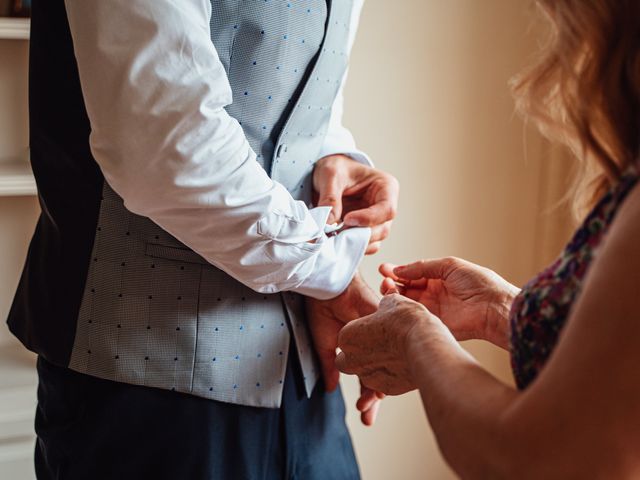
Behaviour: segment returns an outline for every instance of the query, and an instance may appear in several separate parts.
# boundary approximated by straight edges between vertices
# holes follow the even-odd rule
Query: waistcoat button
[[[287,152],[287,145],[285,144],[280,144],[277,149],[276,157],[279,158],[285,153]]]

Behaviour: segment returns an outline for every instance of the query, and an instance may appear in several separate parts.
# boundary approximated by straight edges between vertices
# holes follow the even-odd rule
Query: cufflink
[[[325,225],[324,228],[324,233],[329,237],[335,236],[336,235],[340,233],[344,228],[344,222],[339,222],[341,223],[336,223],[329,225]]]

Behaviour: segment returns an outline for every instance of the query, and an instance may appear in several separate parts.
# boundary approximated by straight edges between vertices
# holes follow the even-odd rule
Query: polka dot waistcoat
[[[276,407],[280,404],[291,332],[293,332],[308,394],[314,387],[319,374],[306,325],[302,297],[290,293],[270,295],[257,294],[222,272],[149,220],[125,210],[122,199],[105,183],[91,262],[80,311],[74,345],[69,367],[76,371],[111,380],[178,391],[212,399],[251,406]],[[333,103],[348,62],[347,48],[353,0],[244,0],[212,0],[211,37],[227,73],[233,92],[233,103],[227,107],[228,113],[239,121],[262,166],[297,199],[311,201],[311,174],[326,132]]]

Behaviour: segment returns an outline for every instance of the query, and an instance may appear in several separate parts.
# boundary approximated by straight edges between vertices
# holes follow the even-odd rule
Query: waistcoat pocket
[[[147,243],[145,249],[145,255],[150,257],[176,261],[180,262],[207,265],[213,267],[215,267],[201,256],[192,250],[187,248],[181,248],[153,243]]]

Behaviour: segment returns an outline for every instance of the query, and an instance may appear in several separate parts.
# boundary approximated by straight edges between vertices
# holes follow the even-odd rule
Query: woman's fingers
[[[412,287],[402,289],[402,295],[412,300],[417,301],[423,303],[426,298],[425,293],[429,285],[425,282],[422,286],[418,287],[410,286]],[[429,308],[427,304],[426,306]]]
[[[390,263],[383,263],[378,267],[379,272],[382,276],[391,278],[394,280],[398,280],[398,277],[395,275],[394,270],[397,266],[397,265]]]
[[[403,285],[407,290],[412,289],[425,289],[427,282],[427,278],[420,278],[412,280],[408,278],[400,278],[396,275],[395,270],[398,266],[394,264],[390,263],[384,263],[379,266],[378,270],[380,274],[384,277],[390,278],[394,281]]]
[[[383,295],[394,293],[400,293],[401,287],[391,278],[384,278],[380,288],[380,293]]]
[[[424,278],[445,279],[451,270],[455,266],[458,259],[451,257],[446,258],[431,260],[421,260],[408,265],[400,266],[394,268],[393,272],[398,278],[414,280]]]
[[[379,272],[385,277],[382,282],[380,288],[381,294],[385,295],[389,293],[403,293],[403,286],[398,284],[398,278],[393,272],[396,265],[389,263],[384,263],[379,266]]]

